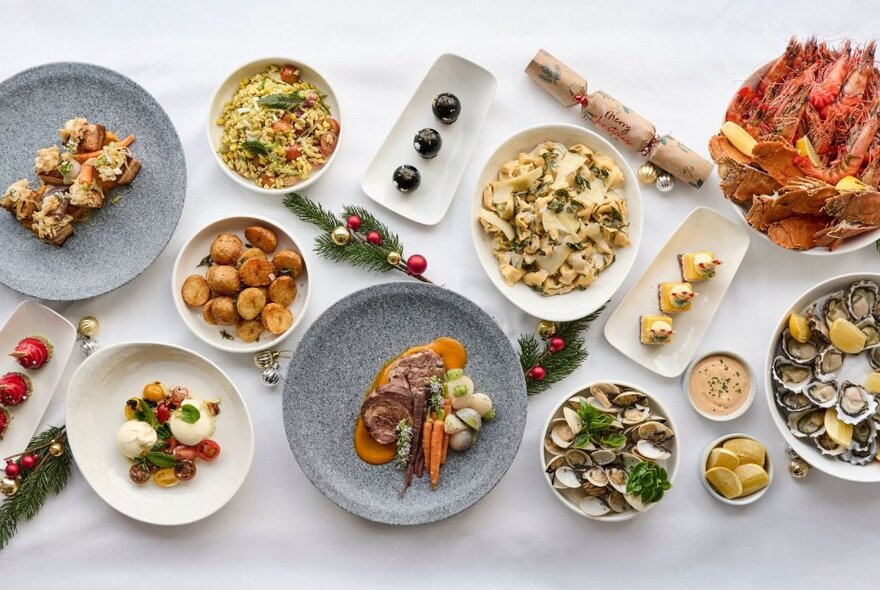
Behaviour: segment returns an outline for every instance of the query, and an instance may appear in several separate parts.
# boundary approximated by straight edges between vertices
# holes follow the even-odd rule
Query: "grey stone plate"
[[[374,521],[402,526],[434,522],[465,510],[486,495],[506,473],[517,452],[526,424],[527,402],[525,383],[517,355],[506,336],[489,316],[468,299],[442,288],[413,282],[393,282],[358,291],[333,305],[308,329],[292,360],[284,390],[283,415],[290,446],[303,472],[327,498],[355,515]],[[476,445],[466,453],[449,452],[438,490],[431,492],[427,477],[416,479],[403,498],[398,497],[404,475],[391,464],[376,467],[360,461],[353,448],[354,425],[366,390],[384,363],[408,347],[425,343],[441,336],[455,337],[465,345],[469,356],[465,371],[474,381],[477,390],[489,394],[497,411],[497,419],[484,425]]]
[[[34,157],[37,149],[59,143],[58,130],[66,120],[78,115],[102,124],[122,137],[132,133],[137,137],[131,149],[142,164],[142,170],[131,185],[112,191],[112,197],[122,197],[116,205],[109,201],[86,222],[75,224],[74,233],[61,248],[43,243],[19,224],[9,212],[0,209],[0,249],[3,253],[3,262],[0,266],[0,282],[28,296],[51,300],[81,300],[108,292],[126,283],[144,271],[159,255],[175,230],[185,200],[186,176],[185,161],[179,138],[168,116],[152,96],[131,80],[111,70],[83,63],[53,63],[26,70],[0,83],[0,150],[5,155],[0,160],[0,192],[21,177],[37,182],[33,170]]]

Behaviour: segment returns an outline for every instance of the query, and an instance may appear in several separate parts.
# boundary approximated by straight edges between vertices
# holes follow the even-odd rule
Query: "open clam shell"
[[[626,500],[623,492],[617,490],[610,493],[606,498],[608,506],[617,514],[626,512],[630,509],[630,505]]]
[[[624,425],[632,425],[639,424],[647,420],[651,414],[651,410],[649,407],[636,404],[625,408],[620,411],[617,416],[620,423]]]
[[[580,478],[576,471],[566,465],[563,465],[554,472],[554,487],[561,488],[580,488],[582,483]]]
[[[674,438],[675,434],[672,430],[664,424],[658,422],[650,421],[639,425],[636,431],[637,435],[640,440],[646,440],[659,445],[667,442]]]
[[[612,511],[607,502],[600,497],[587,496],[581,500],[578,504],[579,509],[589,516],[596,517],[601,517]]]
[[[849,313],[854,321],[860,321],[871,316],[880,301],[880,288],[874,281],[866,280],[861,280],[853,283],[847,291],[846,298],[847,309]]]
[[[783,356],[777,356],[773,364],[772,371],[773,379],[784,389],[797,393],[801,392],[813,378],[813,371],[812,367],[795,362]]]
[[[660,461],[668,459],[671,455],[670,451],[664,447],[656,443],[651,442],[650,440],[642,439],[637,442],[633,449],[635,454],[649,461]]]
[[[606,469],[606,473],[608,480],[608,484],[618,492],[622,494],[626,493],[626,489],[628,480],[628,473],[624,468],[611,466]]]
[[[607,465],[613,463],[616,458],[616,453],[608,449],[601,449],[591,453],[591,458],[594,464],[601,466]]]
[[[632,390],[619,393],[611,399],[612,403],[620,407],[628,407],[639,403],[645,400],[646,396],[644,393]]]
[[[584,480],[594,486],[599,487],[604,487],[608,485],[609,481],[605,468],[598,466],[593,466],[586,470],[583,477]]]

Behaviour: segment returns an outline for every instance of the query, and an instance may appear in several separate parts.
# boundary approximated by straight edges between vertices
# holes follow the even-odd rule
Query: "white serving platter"
[[[362,190],[373,200],[403,217],[425,225],[434,225],[442,219],[450,205],[471,155],[484,121],[495,96],[497,81],[489,71],[457,55],[444,53],[435,61],[380,147],[362,178]],[[448,126],[432,115],[432,100],[442,92],[451,92],[460,99],[462,107],[458,120]],[[413,148],[413,138],[422,128],[431,128],[438,131],[442,139],[442,146],[438,155],[431,159],[423,159]],[[392,181],[394,170],[402,164],[414,165],[421,174],[421,186],[414,191],[405,194],[398,191]]]
[[[36,431],[60,381],[76,340],[76,330],[70,322],[49,308],[27,299],[17,306],[0,331],[0,375],[9,372],[19,372],[28,376],[33,384],[33,392],[27,400],[18,406],[7,408],[11,419],[7,430],[0,444],[0,458],[25,450]],[[23,369],[12,357],[7,356],[22,339],[34,335],[44,336],[53,345],[53,355],[50,361],[38,370]]]
[[[693,210],[672,235],[606,322],[604,333],[609,343],[637,363],[664,377],[675,377],[681,374],[690,362],[725,295],[748,249],[749,243],[748,233],[736,223],[708,208],[698,207]],[[678,254],[699,250],[711,250],[724,263],[718,267],[716,276],[710,280],[693,284],[697,296],[690,311],[673,316],[675,333],[670,344],[661,346],[642,345],[639,340],[639,317],[646,314],[659,314],[657,288],[660,282],[681,281]]]

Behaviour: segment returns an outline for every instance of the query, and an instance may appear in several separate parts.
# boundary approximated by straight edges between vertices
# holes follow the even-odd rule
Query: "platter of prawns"
[[[873,243],[880,237],[880,75],[875,60],[876,42],[857,44],[847,39],[836,46],[810,38],[802,42],[792,38],[784,52],[751,75],[732,98],[719,133],[710,139],[709,150],[718,167],[722,192],[751,227],[782,248],[813,254],[845,253]]]
[[[472,302],[447,290],[430,285],[398,282],[376,286],[352,294],[329,308],[307,331],[291,362],[284,392],[284,421],[291,448],[303,472],[328,499],[357,516],[386,524],[414,525],[440,520],[464,510],[488,494],[511,465],[523,435],[527,411],[525,383],[517,355],[495,322]]]

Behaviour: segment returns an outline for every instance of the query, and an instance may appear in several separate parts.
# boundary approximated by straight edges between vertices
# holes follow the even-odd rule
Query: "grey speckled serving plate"
[[[517,356],[506,336],[489,316],[468,299],[442,288],[418,283],[393,282],[358,291],[333,305],[308,329],[292,360],[284,389],[283,415],[290,446],[303,472],[328,499],[357,516],[386,524],[413,525],[437,521],[465,510],[486,495],[505,474],[517,453],[526,424],[527,400],[525,383]],[[465,345],[469,356],[465,372],[473,378],[477,390],[489,393],[497,410],[497,419],[485,425],[476,446],[464,454],[450,451],[437,491],[432,492],[426,478],[415,479],[403,499],[398,498],[404,475],[391,465],[373,466],[360,461],[353,448],[354,425],[366,390],[384,363],[410,346],[427,343],[441,336],[455,337]]]
[[[43,243],[19,224],[9,212],[0,209],[0,249],[3,253],[3,262],[0,266],[0,282],[26,295],[46,300],[80,300],[106,293],[134,279],[157,258],[174,232],[184,204],[186,188],[186,167],[180,140],[168,116],[152,96],[131,80],[111,70],[83,63],[53,63],[26,70],[0,83],[0,150],[5,155],[0,160],[0,192],[21,177],[36,182],[33,167],[36,150],[59,142],[58,130],[67,119],[78,116],[103,124],[122,138],[131,133],[137,138],[131,149],[144,166],[131,186],[113,190],[111,198],[121,196],[118,204],[107,203],[86,222],[75,224],[74,233],[61,248]]]

